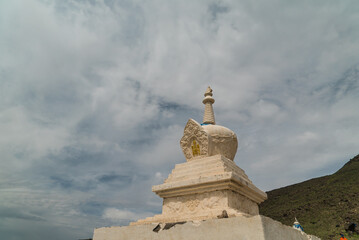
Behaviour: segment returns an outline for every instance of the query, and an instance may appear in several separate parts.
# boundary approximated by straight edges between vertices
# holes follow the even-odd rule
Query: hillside
[[[345,230],[351,222],[359,223],[359,155],[357,155],[343,166],[343,167],[334,174],[309,180],[304,182],[285,187],[267,192],[269,198],[260,205],[260,213],[279,221],[287,225],[292,225],[296,216],[306,232],[320,237],[324,240],[338,240],[339,233],[342,232],[347,236]],[[349,240],[354,239],[359,239],[359,234],[347,237]]]

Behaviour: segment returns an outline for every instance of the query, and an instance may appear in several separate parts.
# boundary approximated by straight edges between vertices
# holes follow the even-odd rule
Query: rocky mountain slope
[[[340,239],[339,233],[344,233],[349,240],[354,239],[359,239],[359,234],[354,234],[350,235],[345,231],[352,222],[359,224],[359,155],[357,155],[343,166],[343,167],[334,174],[309,180],[304,182],[267,192],[269,198],[260,205],[260,213],[279,221],[287,225],[292,225],[296,216],[306,232],[320,237],[324,240]]]

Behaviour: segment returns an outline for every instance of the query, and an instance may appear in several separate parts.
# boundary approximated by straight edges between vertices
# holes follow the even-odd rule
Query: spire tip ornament
[[[212,93],[213,91],[209,85],[208,87],[204,95],[205,96],[209,96],[207,95],[211,96],[214,95]]]

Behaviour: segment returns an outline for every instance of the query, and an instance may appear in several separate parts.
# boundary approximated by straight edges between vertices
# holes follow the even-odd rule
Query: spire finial
[[[212,92],[213,90],[209,87],[208,87],[204,95],[205,97],[202,102],[205,104],[205,108],[203,120],[203,124],[215,124],[215,121],[213,109],[212,104],[216,101],[212,98],[213,94]]]

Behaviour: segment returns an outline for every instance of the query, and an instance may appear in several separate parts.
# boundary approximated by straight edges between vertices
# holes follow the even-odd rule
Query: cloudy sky
[[[220,1],[212,0],[204,1],[54,0],[0,0],[0,231],[3,238],[8,240],[69,239],[90,238],[95,227],[127,224],[131,221],[161,212],[161,199],[151,192],[151,186],[162,183],[176,163],[186,161],[178,144],[189,117],[201,122],[204,108],[202,102],[203,94],[208,85],[212,86],[216,102],[214,106],[217,124],[231,128],[238,135],[239,147],[235,161],[258,187],[266,191],[335,172],[348,160],[359,153],[359,1]]]

